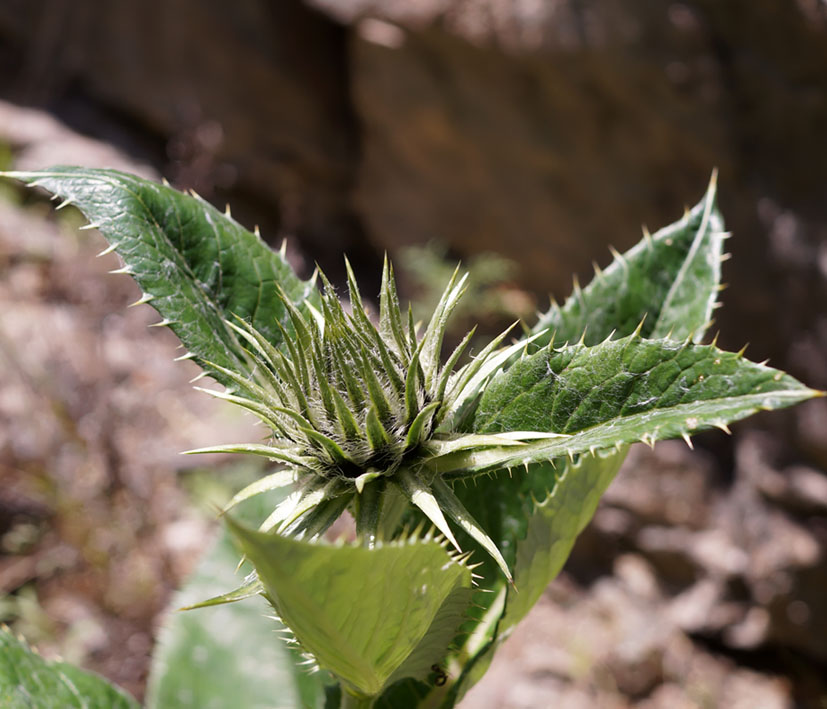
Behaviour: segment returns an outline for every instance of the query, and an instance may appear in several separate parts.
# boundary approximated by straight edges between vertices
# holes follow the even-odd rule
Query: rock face
[[[641,222],[655,228],[676,219],[684,205],[700,195],[714,166],[720,167],[723,208],[736,237],[731,243],[735,257],[725,276],[733,286],[722,315],[723,345],[739,348],[748,338],[755,358],[767,357],[817,386],[827,386],[827,364],[813,355],[827,347],[827,238],[822,157],[827,147],[827,14],[822,3],[806,0],[791,3],[700,0],[673,3],[565,1],[544,3],[491,0],[311,0],[171,1],[50,0],[39,3],[10,0],[0,5],[0,59],[13,68],[0,78],[1,94],[41,105],[147,156],[177,185],[194,188],[217,201],[231,200],[238,216],[261,225],[266,236],[297,235],[300,247],[336,275],[344,249],[372,277],[377,252],[437,238],[460,257],[491,249],[521,263],[523,284],[538,292],[566,296],[572,271],[587,279],[592,260],[608,261],[607,244],[621,249],[637,241]]]
[[[175,186],[190,188],[219,203],[230,200],[237,217],[259,225],[274,241],[281,235],[295,236],[309,253],[330,255],[340,269],[340,251],[363,253],[361,231],[349,202],[358,145],[349,99],[348,65],[344,62],[347,31],[295,0],[274,3],[258,0],[227,3],[216,0],[150,0],[146,2],[49,0],[43,3],[12,2],[0,4],[0,55],[17,70],[3,73],[2,90],[6,96],[47,107],[69,123],[149,157]]]
[[[571,271],[588,278],[592,259],[605,264],[609,242],[621,250],[637,241],[643,221],[652,229],[676,219],[685,203],[698,197],[713,167],[719,166],[723,209],[737,237],[730,243],[735,257],[725,276],[733,286],[721,318],[725,344],[738,348],[749,338],[753,355],[804,367],[804,353],[790,353],[788,342],[799,339],[803,350],[827,346],[823,303],[827,302],[827,211],[823,170],[813,156],[827,154],[827,21],[823,4],[728,3],[700,0],[682,3],[511,3],[495,0],[416,2],[314,0],[315,4],[354,27],[349,56],[354,107],[362,129],[362,160],[358,168],[356,201],[372,238],[384,248],[436,238],[449,243],[460,256],[486,249],[505,254],[521,263],[523,282],[536,291],[567,295]],[[781,330],[766,328],[767,320],[781,324]],[[827,370],[815,374],[824,383]]]
[[[220,202],[230,199],[238,217],[261,225],[266,236],[295,235],[302,249],[336,276],[344,250],[373,278],[377,252],[437,238],[460,257],[491,249],[522,264],[521,282],[539,293],[566,296],[572,271],[587,279],[592,260],[608,261],[607,244],[621,249],[637,241],[641,222],[654,228],[675,219],[684,205],[700,195],[713,167],[720,167],[723,208],[736,237],[726,277],[733,287],[722,316],[723,345],[737,348],[749,339],[754,357],[767,357],[817,386],[827,386],[827,365],[815,355],[827,345],[827,231],[821,156],[827,152],[827,20],[823,3],[807,0],[791,3],[696,0],[664,4],[609,2],[510,3],[503,0],[306,0],[221,2],[188,0],[23,2],[13,0],[0,5],[0,59],[11,68],[0,80],[2,95],[46,106],[64,118],[139,152],[174,182]]]

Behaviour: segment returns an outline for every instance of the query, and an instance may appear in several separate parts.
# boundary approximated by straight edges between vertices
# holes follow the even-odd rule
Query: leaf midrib
[[[654,409],[627,416],[620,416],[581,430],[562,440],[544,441],[506,449],[498,456],[499,450],[494,449],[473,453],[459,452],[435,459],[430,464],[432,468],[450,477],[464,469],[470,469],[475,474],[481,474],[498,468],[522,465],[523,461],[538,462],[595,450],[610,450],[613,446],[640,441],[640,438],[618,439],[613,443],[584,444],[580,442],[601,429],[619,429],[632,427],[636,424],[645,422],[646,418],[658,413],[692,416],[698,409],[717,408],[723,405],[743,408],[736,417],[720,418],[713,422],[710,417],[698,422],[697,428],[691,429],[687,428],[687,432],[697,432],[715,426],[718,421],[722,423],[739,419],[762,408],[760,403],[767,398],[777,398],[802,401],[822,394],[806,387],[798,390],[782,389],[767,392],[739,395],[735,397],[719,397],[679,404],[663,409]],[[440,464],[451,463],[452,459],[459,463],[446,467]],[[474,458],[482,459],[480,463],[474,464]],[[654,428],[654,432],[663,425],[659,424]],[[490,456],[490,461],[486,463],[485,458]]]

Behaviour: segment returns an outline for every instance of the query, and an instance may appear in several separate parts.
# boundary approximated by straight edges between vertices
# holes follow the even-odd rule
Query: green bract
[[[702,201],[674,224],[644,238],[560,306],[555,304],[523,338],[506,344],[507,332],[462,363],[470,332],[442,365],[440,357],[448,319],[464,291],[464,279],[455,271],[430,321],[421,329],[401,310],[390,264],[385,260],[376,322],[370,318],[348,263],[349,304],[345,307],[323,275],[304,282],[257,237],[195,196],[113,171],[57,168],[41,172],[9,174],[74,203],[109,241],[146,294],[139,302],[152,303],[195,361],[225,388],[206,392],[250,411],[269,427],[266,442],[217,445],[191,452],[248,453],[272,460],[274,470],[239,492],[226,507],[228,529],[254,568],[238,588],[189,607],[216,606],[260,595],[274,608],[278,625],[322,673],[307,676],[294,667],[298,653],[273,653],[283,665],[250,685],[250,696],[289,695],[312,707],[451,707],[484,672],[496,648],[554,578],[620,466],[629,444],[690,436],[695,432],[821,395],[781,372],[702,342],[716,305],[725,233],[712,182]],[[186,624],[173,617],[164,637],[172,638],[155,667],[149,705],[162,707],[178,685],[171,677],[186,660],[181,648],[200,633],[189,616]],[[277,490],[282,499],[250,527],[236,519],[237,507]],[[322,535],[347,511],[356,519],[356,541],[328,542]],[[233,689],[223,691],[212,675],[216,704],[233,702]],[[219,647],[214,619],[200,635]],[[238,615],[238,627],[250,627],[250,615]],[[226,676],[245,676],[236,666]]]

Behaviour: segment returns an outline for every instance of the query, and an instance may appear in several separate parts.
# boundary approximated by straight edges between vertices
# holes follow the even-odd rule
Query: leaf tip
[[[717,166],[712,169],[708,188],[708,192],[714,194],[717,189],[717,184],[719,171]]]

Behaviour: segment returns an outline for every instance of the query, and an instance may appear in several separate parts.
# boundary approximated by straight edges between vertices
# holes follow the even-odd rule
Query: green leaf
[[[311,674],[308,668],[299,664],[304,660],[295,649],[289,648],[279,633],[285,630],[282,624],[271,618],[272,610],[261,594],[237,602],[185,611],[177,610],[184,606],[197,606],[211,595],[219,599],[221,593],[239,583],[237,573],[238,555],[227,532],[222,533],[185,585],[174,597],[169,614],[162,628],[153,660],[148,688],[147,705],[149,709],[176,709],[238,706],[247,709],[293,709],[297,707],[322,708],[324,698],[324,674]]]
[[[716,186],[714,176],[706,195],[684,218],[648,237],[623,255],[615,254],[615,261],[582,290],[578,286],[562,308],[554,305],[531,330],[537,341],[529,346],[532,351],[556,338],[556,342],[578,341],[585,332],[584,343],[597,344],[608,338],[629,336],[642,322],[641,331],[652,338],[669,334],[682,338],[693,332],[699,340],[708,324],[719,289],[721,254],[725,237],[723,221],[715,205]],[[577,480],[597,481],[595,494],[583,496],[581,519],[589,518],[591,505],[625,459],[627,446],[582,456],[574,464],[567,458],[535,463],[516,461],[514,471],[491,469],[491,474],[455,487],[455,493],[495,541],[509,563],[515,568],[517,594],[504,587],[505,581],[489,559],[482,554],[481,587],[506,592],[510,609],[508,625],[512,625],[542,589],[556,576],[571,547],[571,543],[552,543],[537,532],[549,523],[548,512],[555,498],[558,477],[573,486]],[[474,662],[475,670],[465,679],[465,689],[480,677],[497,644],[492,642]],[[477,602],[486,607],[496,593],[482,595]],[[463,548],[473,548],[472,540],[460,537]],[[547,501],[535,509],[535,500]],[[577,502],[571,495],[568,499],[577,507]]]
[[[29,648],[22,639],[15,638],[7,628],[0,628],[0,706],[7,709],[138,709],[138,703],[126,693],[112,685],[103,678],[64,662],[46,660]]]
[[[415,539],[376,544],[374,548],[308,542],[254,531],[229,518],[230,529],[255,567],[282,620],[288,625],[304,648],[311,652],[322,667],[330,670],[355,690],[367,696],[377,695],[393,676],[397,676],[409,656],[420,666],[421,660],[413,652],[419,647],[444,604],[458,588],[471,588],[470,569],[451,557],[442,545],[432,540]],[[443,647],[431,662],[438,662],[445,651]]]
[[[388,686],[401,679],[425,680],[432,672],[433,666],[441,660],[463,624],[467,619],[467,612],[475,590],[466,586],[456,586],[439,608],[423,638],[387,682]]]
[[[528,613],[550,582],[557,576],[570,553],[576,538],[593,516],[602,495],[614,478],[625,457],[625,449],[621,454],[606,450],[582,456],[573,463],[561,464],[561,471],[549,470],[551,463],[542,464],[546,469],[531,469],[527,475],[544,477],[555,481],[546,497],[532,498],[532,512],[528,517],[525,533],[517,542],[514,570],[514,584],[519,593],[509,595],[505,614],[499,628],[500,633],[505,633]]]
[[[243,228],[227,214],[221,213],[200,197],[186,195],[166,186],[116,171],[73,167],[57,167],[37,172],[13,172],[6,175],[43,188],[79,208],[93,226],[97,227],[126,264],[123,271],[133,276],[145,294],[142,301],[151,303],[198,363],[223,383],[230,384],[223,375],[209,368],[208,361],[236,371],[246,371],[246,360],[235,334],[225,321],[236,315],[249,322],[274,345],[283,341],[277,322],[292,330],[287,311],[275,292],[278,283],[295,305],[319,296],[312,282],[300,281],[282,255],[273,251],[256,235]]]
[[[577,345],[556,349],[549,348],[525,357],[494,379],[481,397],[473,428],[482,433],[495,433],[534,426],[540,431],[568,434],[566,439],[558,437],[514,447],[457,452],[427,461],[429,467],[447,477],[473,475],[552,459],[641,441],[651,445],[658,440],[689,435],[711,427],[726,428],[726,424],[762,410],[782,408],[822,395],[778,370],[743,359],[740,353],[728,353],[714,347],[664,340],[644,340],[635,334],[621,340],[607,341],[593,348]]]
[[[651,338],[663,337],[672,332],[673,337],[682,339],[694,333],[697,341],[709,324],[719,289],[723,242],[726,237],[723,221],[715,203],[716,181],[714,174],[704,198],[680,220],[645,238],[622,256],[616,253],[614,262],[594,278],[587,288],[581,289],[575,285],[575,290],[562,307],[555,305],[539,319],[532,332],[550,331],[535,344],[546,345],[553,338],[558,343],[579,341],[585,330],[584,345],[597,344],[614,332],[617,339],[631,334],[643,319],[642,335]]]
[[[589,348],[579,345],[528,355],[493,380],[481,397],[473,428],[483,434],[525,429],[530,426],[565,435],[515,446],[458,451],[434,459],[427,463],[446,477],[485,473],[495,474],[493,481],[485,478],[470,487],[455,486],[456,495],[487,531],[514,570],[517,595],[509,593],[503,629],[518,622],[562,566],[576,536],[593,513],[599,497],[614,476],[625,455],[625,444],[641,440],[651,444],[656,440],[683,435],[713,426],[725,428],[727,423],[763,409],[778,408],[821,395],[779,371],[743,359],[740,354],[722,352],[715,347],[663,340],[644,340],[635,335]],[[503,583],[484,560],[481,585],[494,591]],[[502,468],[514,468],[512,479]]]
[[[781,371],[745,360],[740,353],[724,352],[716,347],[669,340],[645,340],[636,335],[590,347],[575,345],[558,349],[548,348],[524,358],[493,380],[482,396],[475,418],[475,431],[486,433],[528,429],[568,434],[593,433],[595,448],[610,447],[617,443],[668,438],[737,420],[755,412],[788,406],[818,394]],[[527,445],[555,445],[564,454],[574,441],[562,439]]]

